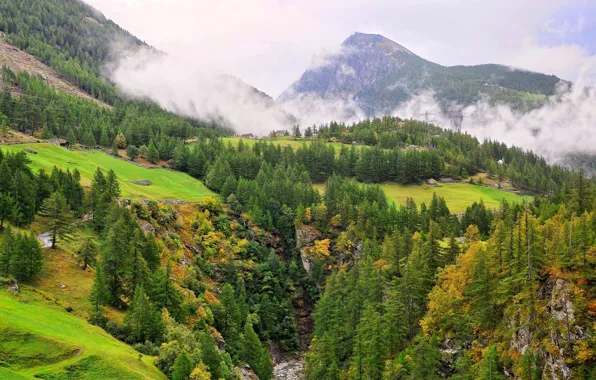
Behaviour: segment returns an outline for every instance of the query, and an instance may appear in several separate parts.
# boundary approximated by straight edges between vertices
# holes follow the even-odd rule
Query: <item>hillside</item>
[[[32,75],[38,75],[45,79],[48,85],[54,88],[58,91],[82,98],[91,101],[95,102],[109,109],[110,106],[94,98],[71,83],[64,80],[55,70],[41,62],[30,54],[15,47],[8,43],[3,33],[0,31],[0,66],[5,67],[14,72],[26,72]],[[14,95],[19,95],[19,88],[9,88]],[[4,85],[9,86],[9,84],[3,84],[0,78],[0,91]]]
[[[436,98],[447,112],[452,105],[467,106],[487,95],[492,103],[505,103],[522,110],[534,108],[542,104],[548,96],[553,95],[560,79],[556,77],[514,69],[499,65],[462,66],[446,67],[426,60],[400,45],[380,35],[355,33],[343,42],[339,52],[325,57],[320,65],[306,70],[298,81],[289,87],[277,100],[282,103],[297,99],[302,95],[313,93],[326,100],[341,99],[352,99],[369,116],[389,114],[401,103],[425,91],[433,91]]]
[[[90,325],[86,321],[70,315],[64,310],[46,305],[36,294],[24,289],[17,296],[4,290],[0,291],[0,306],[2,317],[0,321],[0,355],[3,364],[0,368],[0,375],[7,379],[19,378],[72,379],[76,378],[95,379],[110,378],[129,379],[166,379],[153,364],[151,357],[145,356],[141,359],[135,350],[112,337],[100,328]]]
[[[190,202],[198,202],[206,196],[215,195],[203,183],[185,174],[161,168],[155,169],[149,169],[126,160],[113,157],[100,151],[70,150],[47,143],[39,144],[9,145],[1,148],[7,152],[20,152],[28,148],[36,152],[36,154],[27,153],[27,157],[31,160],[31,167],[36,170],[42,169],[51,174],[54,165],[64,170],[68,169],[72,171],[77,170],[81,176],[81,185],[90,187],[95,171],[99,168],[106,172],[111,169],[115,172],[119,180],[123,198],[157,200],[180,200]],[[144,181],[150,181],[151,185],[134,184]]]

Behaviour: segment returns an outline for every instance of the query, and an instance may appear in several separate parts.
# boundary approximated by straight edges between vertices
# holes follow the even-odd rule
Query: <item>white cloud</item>
[[[583,79],[581,85],[596,85],[596,56],[581,46],[556,44],[548,46],[539,44],[539,33],[564,35],[581,31],[586,21],[582,19],[556,25],[551,21],[558,10],[584,0],[503,0],[495,2],[468,0],[304,0],[297,2],[286,0],[128,0],[85,0],[140,38],[168,53],[167,57],[148,56],[143,52],[121,58],[112,69],[111,76],[126,93],[149,97],[168,109],[190,115],[211,118],[223,115],[237,131],[252,131],[262,135],[286,122],[283,113],[272,109],[235,81],[219,81],[220,74],[232,74],[276,97],[301,75],[305,68],[327,65],[328,52],[337,52],[341,42],[355,31],[382,34],[427,59],[444,65],[496,63],[557,75],[568,80]],[[463,128],[482,138],[491,138],[532,149],[555,160],[570,150],[596,153],[596,136],[593,132],[596,97],[593,91],[586,94],[576,91],[527,115],[518,115],[506,106],[491,107],[482,102],[466,108]],[[302,116],[302,126],[334,119],[352,121],[363,117],[363,113],[350,97],[323,101],[314,95],[302,95],[299,102],[284,104],[288,111]],[[398,115],[420,118],[420,114],[429,110],[447,127],[448,120],[429,94],[423,94],[396,110]],[[343,67],[344,74],[351,75],[351,67]],[[542,129],[538,136],[533,132],[536,128]]]
[[[285,90],[309,65],[313,56],[323,49],[334,51],[343,40],[356,31],[382,34],[427,59],[446,65],[462,64],[501,63],[561,76],[565,79],[573,80],[589,55],[577,46],[570,54],[565,46],[541,47],[536,38],[561,7],[580,3],[584,0],[505,0],[495,1],[457,0],[304,0],[297,2],[286,0],[125,0],[85,0],[137,36],[160,49],[205,67],[235,75],[275,97]],[[539,51],[535,57],[528,51]],[[578,28],[576,24],[570,24],[569,28]]]
[[[464,116],[461,131],[466,131],[480,139],[491,139],[531,150],[554,162],[562,161],[569,152],[577,153],[596,154],[596,135],[593,131],[596,119],[596,90],[576,85],[572,91],[562,91],[542,107],[525,114],[518,113],[505,105],[491,106],[483,100],[461,110]],[[393,114],[405,118],[424,119],[423,113],[428,111],[433,122],[445,128],[453,128],[454,124],[449,115],[445,115],[431,93],[424,93],[397,108]],[[582,83],[581,77],[578,82]]]

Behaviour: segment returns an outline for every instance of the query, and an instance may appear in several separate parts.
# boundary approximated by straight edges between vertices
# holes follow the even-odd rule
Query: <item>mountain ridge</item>
[[[455,105],[464,106],[472,104],[485,96],[493,103],[504,103],[522,111],[536,108],[544,104],[548,97],[555,94],[556,88],[561,79],[553,75],[547,75],[496,64],[444,66],[424,59],[396,42],[378,34],[369,34],[357,32],[348,37],[342,44],[339,52],[327,56],[321,65],[307,69],[300,78],[278,97],[278,102],[287,102],[297,98],[302,94],[313,93],[324,99],[334,99],[341,98],[355,101],[368,117],[391,113],[398,105],[426,91],[432,91],[445,111]]]

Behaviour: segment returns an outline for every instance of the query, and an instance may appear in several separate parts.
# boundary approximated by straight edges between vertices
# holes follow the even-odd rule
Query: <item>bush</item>
[[[158,356],[160,352],[159,347],[156,346],[153,342],[147,341],[144,343],[138,343],[133,346],[134,349],[139,352],[145,355],[150,356]]]

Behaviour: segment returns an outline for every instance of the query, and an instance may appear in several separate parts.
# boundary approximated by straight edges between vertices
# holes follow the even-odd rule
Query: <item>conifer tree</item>
[[[101,130],[100,138],[99,143],[101,146],[106,147],[110,146],[110,138],[109,140],[108,130],[107,126],[104,125]]]
[[[71,128],[68,133],[66,138],[70,145],[72,146],[76,145],[77,141],[76,136],[74,132],[74,129]]]
[[[154,342],[159,341],[164,326],[162,321],[160,312],[156,310],[150,302],[142,286],[137,286],[134,292],[134,296],[125,317],[125,326],[130,332],[130,336],[134,342],[144,342],[148,340]]]
[[[119,157],[118,145],[117,145],[116,141],[114,141],[111,147],[111,155],[115,157]]]
[[[8,159],[3,159],[0,163],[0,194],[8,194],[12,193],[12,187],[14,182],[14,178],[8,165]]]
[[[35,235],[32,230],[29,235],[25,234],[20,234],[17,236],[14,250],[14,254],[12,257],[12,273],[18,281],[29,281],[41,270],[43,263],[43,255],[39,243]]]
[[[186,352],[187,351],[182,351],[177,357],[174,363],[173,367],[172,376],[172,380],[184,380],[188,379],[193,369],[193,367],[190,358]]]
[[[243,336],[244,337],[242,347],[240,353],[240,358],[252,368],[259,378],[266,380],[272,378],[273,367],[267,351],[262,345],[249,320],[246,320]]]
[[[160,309],[160,310],[165,307],[174,318],[180,321],[183,317],[182,303],[183,303],[182,295],[180,293],[172,283],[170,277],[171,266],[166,264],[166,270],[158,269],[153,275],[151,283],[151,298],[156,307]]]
[[[4,230],[4,223],[12,218],[16,210],[16,205],[12,197],[8,194],[0,194],[0,231]]]
[[[16,239],[12,232],[10,228],[6,228],[3,232],[0,248],[0,273],[8,276],[11,272],[11,268],[15,255],[16,243]]]
[[[51,248],[55,250],[58,239],[63,241],[71,239],[72,225],[73,222],[71,214],[68,209],[66,200],[62,194],[58,192],[54,192],[50,197],[45,200],[42,206],[41,215],[44,220],[45,225],[49,228],[52,243]]]
[[[88,238],[83,241],[77,252],[79,263],[82,263],[82,269],[86,270],[87,266],[95,264],[98,251],[98,247],[93,239]]]
[[[101,307],[107,304],[110,297],[109,290],[104,280],[102,269],[102,265],[101,264],[96,267],[94,278],[94,280],[89,298],[91,304],[95,313],[99,313]]]
[[[158,151],[153,140],[154,139],[151,139],[147,150],[146,157],[148,161],[154,164],[158,162],[159,162],[160,158],[159,152]]]

